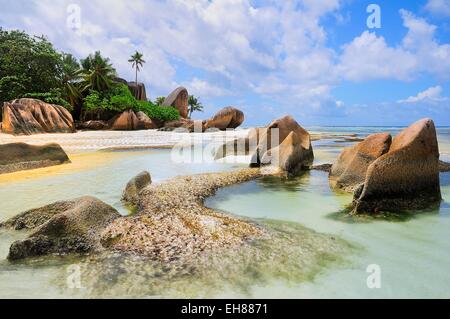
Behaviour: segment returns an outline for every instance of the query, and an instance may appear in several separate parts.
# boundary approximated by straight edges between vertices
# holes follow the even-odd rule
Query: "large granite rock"
[[[0,174],[9,173],[17,171],[46,167],[70,162],[69,158],[62,148],[57,144],[49,144],[41,146],[30,145],[23,143],[12,143],[10,144],[4,144],[0,145]]]
[[[79,122],[77,125],[77,129],[82,130],[94,130],[92,131],[101,130],[107,130],[109,127],[108,122],[100,120],[91,120],[89,121],[83,122]]]
[[[183,132],[204,132],[206,129],[206,123],[205,121],[195,120],[180,118],[181,119],[177,120],[165,122],[163,128],[159,129],[162,131],[173,131],[179,129]]]
[[[71,133],[75,132],[75,126],[72,116],[68,110],[61,106],[49,104],[35,99],[24,98],[11,101],[10,103],[4,103],[3,112],[3,118],[2,131],[5,133],[17,135],[28,135],[40,133]]]
[[[293,142],[298,143],[298,147],[302,148],[302,156],[298,158],[301,162],[294,165],[295,167],[300,166],[304,168],[308,168],[312,164],[314,157],[309,133],[305,130],[289,115],[269,123],[269,126],[264,129],[257,132],[256,137],[259,141],[256,150],[253,155],[251,162],[252,166],[269,165],[271,164],[278,165],[279,156],[277,156],[275,152],[266,153],[274,147],[276,152],[284,149],[289,143]],[[296,135],[296,137],[294,136],[285,143],[282,148],[279,148],[283,142],[293,131]],[[298,173],[298,169],[296,172],[292,171],[287,173]]]
[[[103,250],[101,239],[102,233],[105,228],[120,215],[114,208],[93,197],[82,197],[74,200],[63,202],[59,202],[37,209],[26,212],[1,225],[5,227],[9,226],[18,229],[24,228],[33,229],[33,231],[26,239],[16,241],[11,245],[8,257],[9,260],[18,260],[31,257],[51,254],[84,253]]]
[[[138,128],[139,120],[133,110],[130,109],[116,116],[112,119],[110,121],[110,128],[113,130],[121,130],[125,131],[130,130],[137,130]]]
[[[372,212],[411,209],[421,209],[440,202],[441,198],[439,178],[439,152],[435,126],[431,119],[422,119],[404,130],[394,138],[388,152],[375,160],[368,168],[364,184],[356,190],[354,201],[354,211],[358,213],[374,213]]]
[[[162,104],[162,106],[169,107],[169,106],[174,107],[178,110],[181,117],[186,119],[188,116],[188,101],[189,95],[187,89],[183,87],[180,87],[176,89],[168,96],[166,98]]]
[[[230,129],[234,129],[240,126],[244,121],[244,113],[241,111],[233,107],[226,107],[221,110],[215,114],[213,118],[207,121],[207,127],[210,128],[214,127],[223,130]]]
[[[276,166],[289,174],[295,175],[311,166],[314,158],[310,134],[305,130],[290,116],[286,116],[274,121],[264,128],[251,129],[247,137],[235,140],[227,143],[218,148],[214,159],[219,159],[226,156],[235,155],[251,155],[251,167],[257,167],[264,165],[269,165]]]
[[[304,142],[305,140],[299,137],[296,132],[292,131],[282,142],[281,144],[267,151],[263,156],[262,163],[269,163],[279,168],[284,172],[288,172],[291,175],[297,175],[302,171],[310,167],[313,161],[313,158],[311,148],[304,148]]]
[[[141,130],[154,129],[158,128],[158,125],[143,112],[142,111],[138,111],[140,112],[135,113],[138,120],[138,125],[137,129]]]
[[[330,182],[333,188],[341,189],[347,191],[354,191],[360,184],[364,183],[369,165],[382,155],[388,152],[392,141],[392,136],[388,133],[380,133],[368,136],[365,140],[351,147],[345,148],[341,153],[337,160],[333,165],[329,174]]]
[[[133,95],[137,100],[146,101],[147,101],[146,89],[144,83],[128,82],[127,84],[129,89]]]
[[[139,197],[139,193],[146,187],[152,183],[151,176],[149,172],[143,171],[128,182],[122,196],[122,200],[127,203],[134,206],[138,205]]]
[[[125,131],[134,130],[157,129],[157,125],[143,112],[138,112],[136,113],[132,110],[127,110],[111,119],[109,122],[109,127],[113,130],[121,130]]]

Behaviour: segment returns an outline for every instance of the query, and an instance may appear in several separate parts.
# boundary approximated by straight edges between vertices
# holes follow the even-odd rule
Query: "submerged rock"
[[[4,223],[3,225],[13,227],[17,229],[26,228],[34,230],[26,239],[16,241],[11,245],[8,257],[9,260],[18,260],[31,257],[51,254],[84,253],[95,251],[99,251],[103,249],[100,240],[102,232],[112,221],[121,215],[112,207],[93,197],[82,197],[70,201],[62,202],[58,202],[41,208],[28,211]]]
[[[162,106],[167,107],[173,107],[177,109],[178,110],[181,117],[186,119],[188,116],[188,101],[189,95],[187,89],[183,87],[179,87],[172,92],[171,92],[169,96],[168,95],[162,104]]]
[[[384,154],[388,152],[392,141],[392,136],[388,133],[379,133],[370,135],[363,141],[351,147],[345,148],[341,153],[336,161],[331,168],[330,175],[330,184],[335,188],[342,189],[346,191],[354,191],[360,184],[364,183],[366,177],[366,173],[371,163]]]
[[[62,148],[57,144],[49,144],[41,146],[31,145],[23,143],[12,143],[0,145],[0,174],[9,173],[19,171],[58,165],[70,162],[69,158]]]
[[[151,176],[149,172],[143,171],[129,181],[123,193],[122,200],[131,205],[137,205],[139,198],[139,193],[146,187],[152,183]]]
[[[368,168],[364,184],[355,192],[354,211],[368,213],[383,211],[409,209],[421,209],[440,202],[441,198],[439,178],[439,152],[435,126],[431,119],[422,119],[404,130],[394,138],[388,152],[375,160]]]
[[[226,215],[204,207],[203,202],[205,198],[213,195],[218,188],[254,179],[260,176],[259,169],[247,169],[235,172],[204,174],[185,177],[178,177],[158,185],[149,185],[140,192],[139,197],[138,211],[134,216],[120,218],[114,221],[107,229],[102,238],[102,242],[105,246],[115,251],[130,252],[156,260],[166,262],[187,261],[196,256],[212,252],[217,252],[224,248],[238,247],[253,239],[263,236],[266,232],[261,228],[251,223],[238,218]]]
[[[230,129],[234,129],[238,127],[243,123],[245,118],[243,112],[233,107],[227,107],[222,109],[214,115],[214,117],[207,121],[206,126],[209,128],[216,128],[222,130]]]
[[[36,99],[22,98],[13,101],[9,103],[4,103],[3,110],[2,132],[17,135],[28,135],[40,133],[71,133],[75,132],[75,126],[72,116],[68,110],[61,106],[49,104]]]

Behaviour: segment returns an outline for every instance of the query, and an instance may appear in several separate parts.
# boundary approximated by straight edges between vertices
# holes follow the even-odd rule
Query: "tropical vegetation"
[[[136,72],[135,82],[138,83],[138,73],[145,62],[145,60],[143,60],[143,54],[136,51],[134,55],[132,55],[128,62],[132,63],[132,68],[134,68]]]
[[[153,119],[163,121],[175,120],[179,118],[179,112],[174,107],[161,107],[161,99],[154,103],[150,101],[138,101],[133,95],[126,84],[117,77],[117,73],[109,58],[104,57],[99,50],[79,61],[70,53],[58,52],[44,36],[31,36],[21,31],[7,31],[0,28],[0,107],[6,101],[24,97],[40,99],[48,103],[62,105],[72,112],[75,119],[80,119],[84,110],[108,110],[116,112],[121,112],[130,109],[143,112]],[[129,60],[136,72],[136,83],[138,74],[145,62],[142,54],[136,51]]]
[[[194,96],[195,95],[190,95],[188,99],[189,111],[188,117],[191,118],[193,112],[196,111],[203,112],[203,108],[204,108],[199,98]]]

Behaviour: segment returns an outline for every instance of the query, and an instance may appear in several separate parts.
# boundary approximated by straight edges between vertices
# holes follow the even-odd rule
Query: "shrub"
[[[90,110],[104,109],[118,112],[122,112],[131,109],[136,112],[141,111],[151,118],[160,121],[170,121],[179,119],[179,111],[172,107],[162,107],[147,101],[137,101],[125,84],[118,84],[103,94],[97,91],[91,90],[84,100],[84,108]]]
[[[169,121],[178,120],[180,116],[178,110],[172,107],[164,107],[157,105],[154,104],[150,102],[142,101],[138,101],[138,105],[139,105],[138,111],[141,111],[148,115],[150,118],[155,119],[161,121]]]
[[[51,104],[59,105],[65,107],[67,110],[72,111],[72,107],[66,100],[62,98],[60,90],[52,90],[51,92],[41,93],[28,93],[23,95],[24,98],[31,98],[40,100],[45,102]]]

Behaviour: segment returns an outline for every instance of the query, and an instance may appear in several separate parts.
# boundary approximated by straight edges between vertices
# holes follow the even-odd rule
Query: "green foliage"
[[[142,101],[138,101],[139,107],[138,111],[141,111],[148,115],[151,119],[154,119],[165,122],[166,121],[171,121],[178,120],[180,117],[178,110],[172,107],[164,107],[157,105],[154,104],[150,102]]]
[[[165,97],[161,96],[159,98],[158,96],[155,100],[155,104],[161,106],[163,103],[165,99]]]
[[[52,44],[43,37],[32,37],[21,31],[6,31],[0,28],[0,103],[18,98],[29,92],[33,92],[44,93],[56,88],[61,88],[62,66],[61,54],[55,51]]]
[[[104,109],[118,112],[122,112],[126,110],[131,109],[136,112],[141,111],[153,119],[161,121],[170,121],[179,119],[179,111],[172,107],[162,107],[147,101],[140,101],[136,100],[125,84],[116,84],[107,92],[103,93],[93,90],[84,98],[84,108],[90,110]]]
[[[203,108],[204,108],[198,97],[193,96],[195,95],[190,95],[188,99],[189,111],[189,118],[191,117],[193,112],[196,111],[203,112]]]
[[[84,78],[82,91],[87,92],[94,90],[100,92],[105,92],[109,90],[114,85],[114,80],[117,76],[116,71],[112,66],[110,62],[109,58],[105,58],[101,55],[100,51],[96,51],[94,54],[90,54],[87,58],[81,60],[82,73]]]
[[[57,89],[55,89],[50,92],[42,93],[27,93],[22,96],[25,98],[31,98],[40,100],[45,102],[51,104],[59,105],[64,107],[70,111],[72,110],[72,106],[61,96],[61,91]]]
[[[143,59],[143,54],[136,51],[134,55],[132,55],[128,62],[132,63],[132,68],[135,68],[136,70],[136,78],[135,82],[137,83],[137,75],[140,70],[140,67],[143,67],[143,64],[147,62]]]
[[[81,99],[82,95],[80,85],[82,78],[82,73],[80,67],[80,65],[77,60],[73,55],[62,53],[62,82],[64,90],[64,98],[73,106],[77,105]]]

